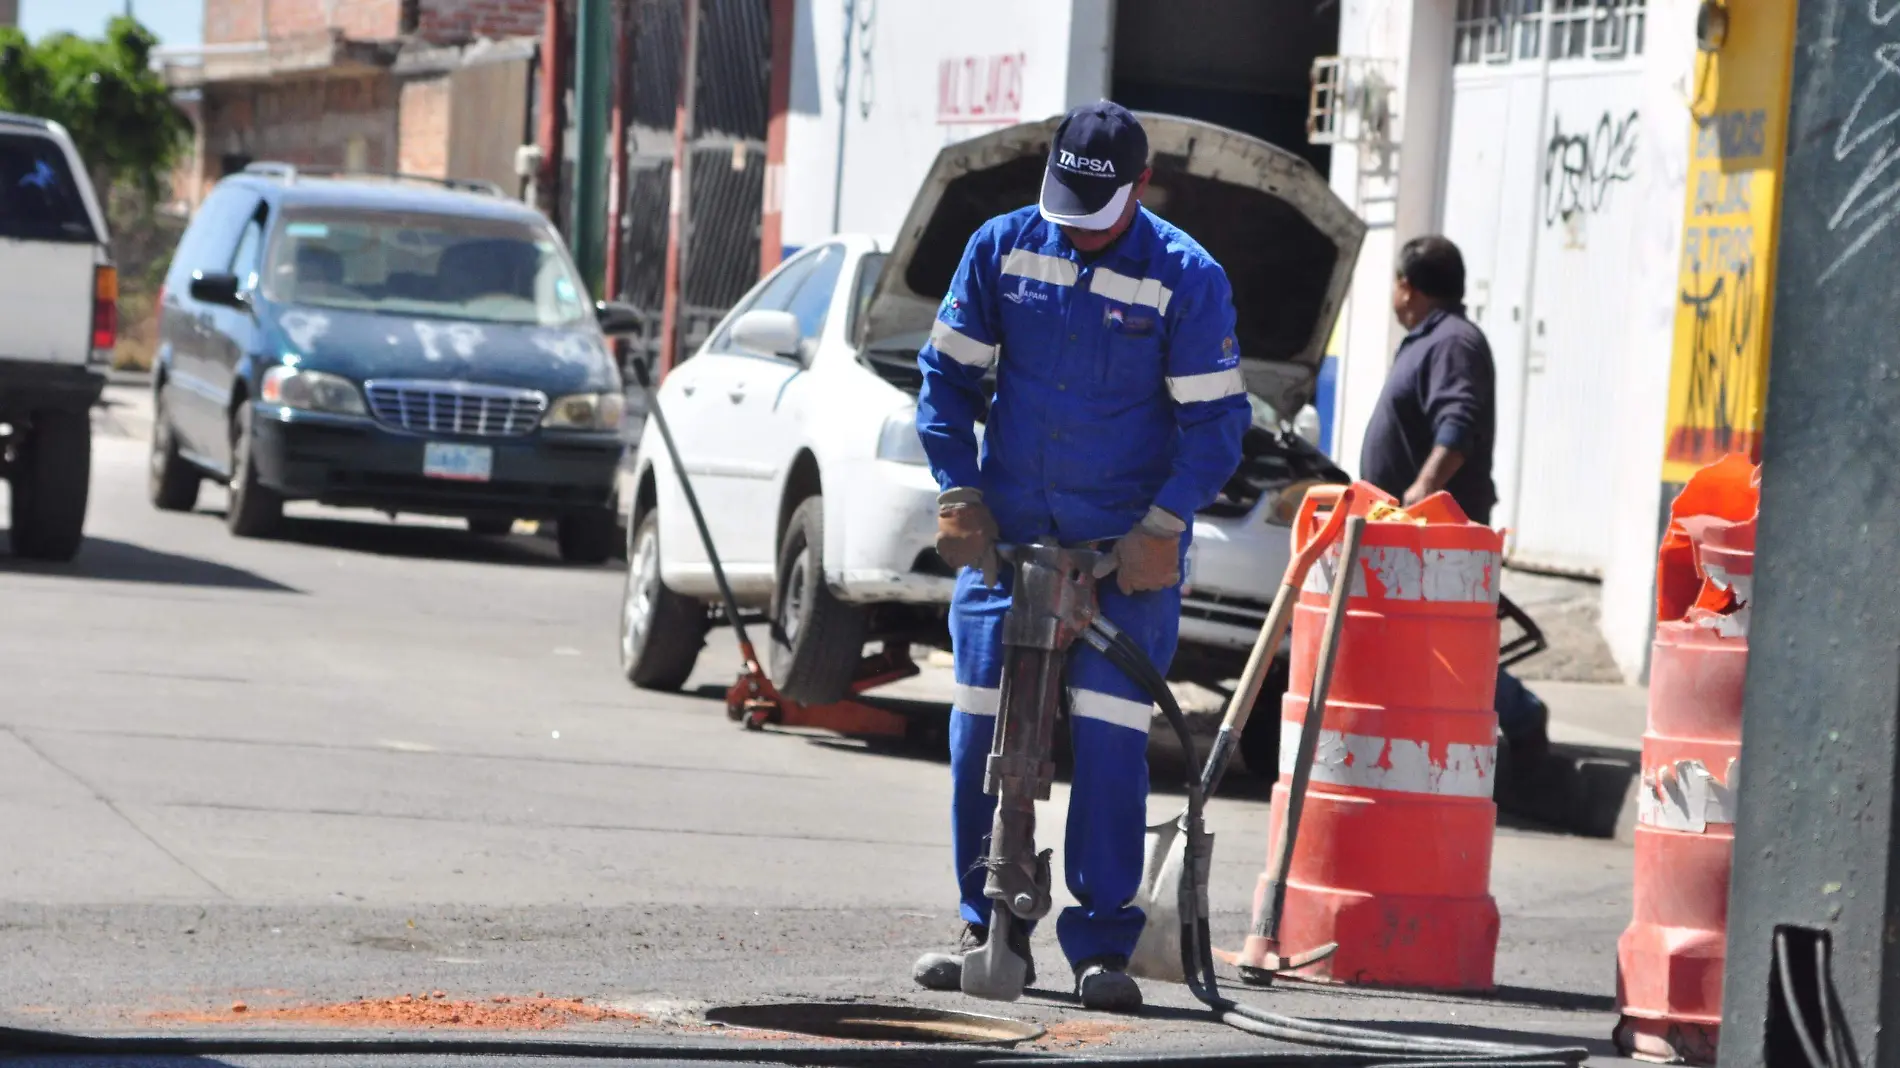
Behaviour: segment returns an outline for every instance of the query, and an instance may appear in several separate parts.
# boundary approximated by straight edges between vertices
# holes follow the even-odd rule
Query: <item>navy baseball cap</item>
[[[1058,127],[1053,139],[1039,202],[1040,213],[1048,222],[1090,230],[1106,230],[1118,221],[1136,182],[1147,165],[1148,144],[1145,132],[1132,112],[1118,104],[1104,100],[1071,109]]]

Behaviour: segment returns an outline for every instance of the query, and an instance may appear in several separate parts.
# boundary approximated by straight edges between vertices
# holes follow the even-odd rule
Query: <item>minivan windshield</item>
[[[542,326],[568,325],[589,317],[585,294],[552,232],[520,221],[462,217],[443,214],[294,208],[281,215],[262,280],[265,295],[277,302],[379,313]]]

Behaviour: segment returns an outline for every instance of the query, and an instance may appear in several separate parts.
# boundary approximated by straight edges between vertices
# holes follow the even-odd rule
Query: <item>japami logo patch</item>
[[[1238,361],[1237,343],[1232,336],[1226,336],[1221,343],[1221,362],[1223,366],[1232,366],[1237,365]]]
[[[1058,166],[1063,169],[1081,173],[1107,177],[1112,177],[1117,174],[1112,160],[1079,156],[1069,150],[1058,150]]]
[[[1029,281],[1026,277],[1020,277],[1016,289],[1002,294],[1003,298],[1019,305],[1028,302],[1041,302],[1049,299],[1047,292],[1033,291],[1028,289]]]

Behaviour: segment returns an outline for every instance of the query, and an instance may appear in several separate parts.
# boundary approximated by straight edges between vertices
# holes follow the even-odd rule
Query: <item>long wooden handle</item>
[[[1347,521],[1341,545],[1340,567],[1334,576],[1326,622],[1319,649],[1314,681],[1302,726],[1287,799],[1285,817],[1268,876],[1270,904],[1261,931],[1275,947],[1290,865],[1320,733],[1352,587],[1357,576],[1360,546],[1366,520],[1355,515]]]
[[[1237,685],[1228,702],[1223,721],[1203,769],[1202,782],[1203,798],[1213,796],[1235,749],[1238,736],[1244,730],[1263,685],[1266,674],[1291,623],[1294,608],[1308,571],[1340,532],[1345,523],[1353,498],[1353,489],[1349,486],[1336,490],[1332,487],[1316,487],[1309,492],[1292,534],[1294,552]],[[1313,510],[1322,499],[1332,498],[1332,514],[1312,537],[1306,537]]]

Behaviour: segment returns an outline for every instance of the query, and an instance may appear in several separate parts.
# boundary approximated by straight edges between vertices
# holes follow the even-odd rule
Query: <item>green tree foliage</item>
[[[61,33],[31,44],[17,28],[0,28],[0,109],[55,120],[67,128],[102,194],[120,181],[137,186],[148,199],[156,195],[160,183],[186,145],[190,122],[171,100],[167,85],[149,64],[157,39],[134,18],[114,17],[100,41]]]

